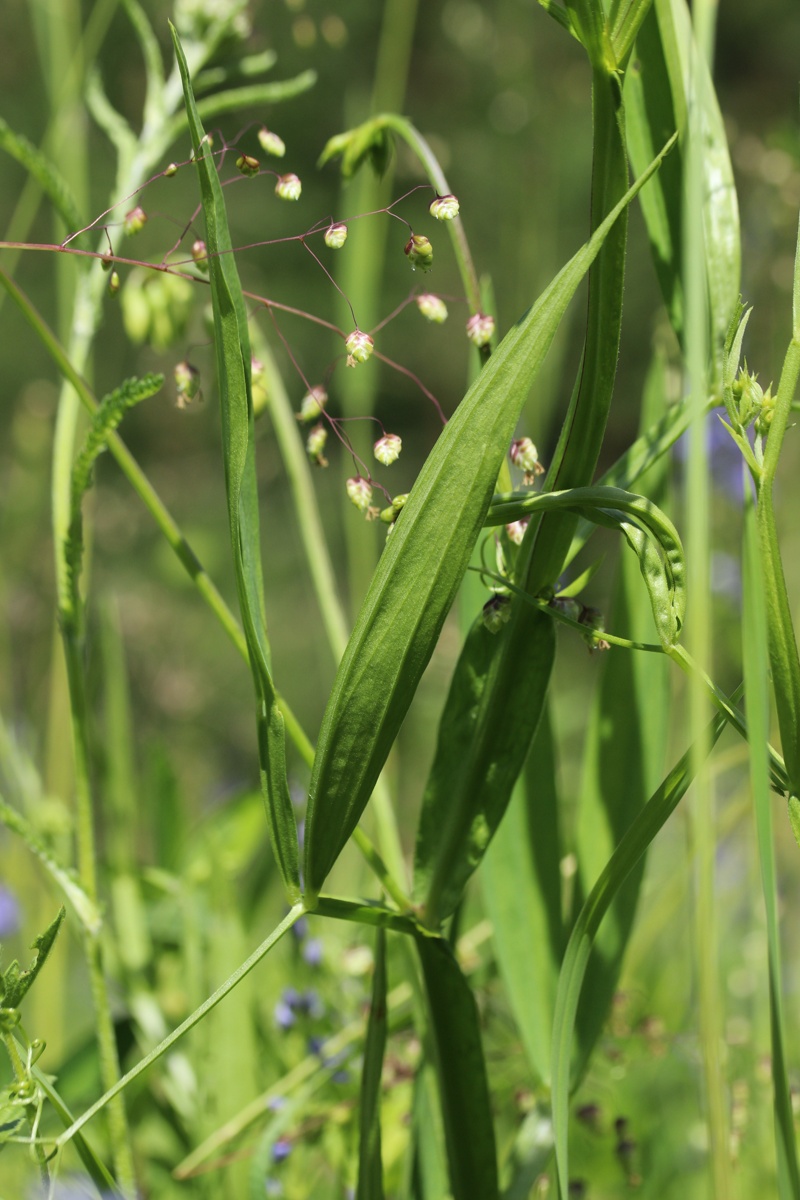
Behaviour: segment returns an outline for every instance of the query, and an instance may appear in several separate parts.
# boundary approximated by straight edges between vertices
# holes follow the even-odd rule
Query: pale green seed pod
[[[391,465],[398,459],[402,448],[402,440],[398,435],[390,433],[384,435],[374,443],[373,450],[375,458],[385,466]]]
[[[313,427],[308,436],[306,443],[306,447],[309,457],[314,464],[321,467],[326,467],[328,464],[323,452],[327,441],[328,433],[327,427],[321,423]]]
[[[258,174],[260,167],[258,160],[254,157],[246,154],[241,154],[236,160],[236,167],[244,176],[252,177]]]
[[[490,342],[495,330],[495,322],[493,316],[486,314],[476,313],[467,321],[466,328],[467,337],[477,348],[482,348]]]
[[[430,214],[437,220],[452,220],[459,212],[459,202],[455,195],[449,194],[442,196],[437,196],[431,203],[429,207]]]
[[[369,513],[370,506],[370,502],[372,498],[372,489],[367,480],[360,476],[349,478],[346,482],[346,489],[347,495],[350,500],[358,510],[366,515]]]
[[[275,133],[262,126],[257,135],[260,144],[264,152],[274,157],[284,157],[286,148],[285,144],[281,138]]]
[[[209,272],[209,267],[206,243],[201,239],[196,239],[192,246],[192,257],[198,269],[205,274]]]
[[[172,177],[177,174],[179,168],[177,163],[173,161],[167,167],[164,172],[165,177]]]
[[[412,234],[405,246],[404,250],[413,269],[419,269],[425,272],[431,268],[433,259],[433,247],[428,238],[423,235]]]
[[[137,205],[125,215],[124,222],[124,230],[127,235],[133,235],[141,231],[146,223],[148,218],[143,209]]]
[[[302,186],[301,181],[297,175],[292,173],[288,173],[279,177],[275,187],[275,193],[279,198],[290,201],[295,201],[299,200],[302,190]]]
[[[345,340],[345,345],[348,355],[348,365],[354,366],[358,363],[365,363],[371,356],[374,349],[373,339],[367,334],[359,330],[353,330]]]
[[[448,311],[445,302],[439,297],[430,293],[422,293],[416,297],[416,301],[419,311],[428,321],[441,324],[447,319]]]
[[[174,375],[177,397],[177,407],[182,409],[188,406],[200,393],[200,371],[186,360],[182,360],[174,367]]]
[[[316,420],[321,414],[328,400],[327,392],[322,385],[317,385],[309,390],[302,400],[300,413],[296,414],[298,420],[305,422]]]
[[[325,245],[332,249],[339,249],[343,247],[348,237],[348,229],[346,224],[342,223],[334,223],[326,231],[324,235]]]

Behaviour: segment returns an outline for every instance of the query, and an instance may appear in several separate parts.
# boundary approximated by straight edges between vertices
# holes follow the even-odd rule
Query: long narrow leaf
[[[586,245],[572,259],[505,339],[466,395],[424,465],[379,564],[342,661],[323,720],[309,791],[305,841],[306,883],[310,905],[361,816],[436,642],[484,521],[497,475],[522,407],[566,307],[614,223],[659,164],[668,146],[609,214]]]
[[[359,1168],[356,1200],[384,1200],[381,1146],[381,1080],[387,1032],[387,985],[385,931],[379,927],[377,931],[375,962],[371,1003],[366,1036],[361,1085],[360,1109]]]
[[[171,25],[200,183],[206,226],[222,418],[226,486],[230,529],[240,606],[256,691],[259,758],[271,839],[287,892],[293,901],[300,895],[299,860],[296,826],[286,777],[284,725],[271,675],[263,603],[251,385],[251,362],[247,316],[233,253],[222,190],[194,100],[186,62],[177,33]]]

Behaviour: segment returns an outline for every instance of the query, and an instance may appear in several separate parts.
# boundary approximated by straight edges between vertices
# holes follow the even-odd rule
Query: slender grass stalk
[[[690,653],[703,669],[711,660],[710,565],[710,482],[704,411],[709,379],[708,300],[703,228],[704,186],[702,157],[704,153],[703,96],[697,67],[688,81],[686,168],[684,199],[684,259],[682,268],[686,309],[685,349],[688,380],[694,415],[690,429],[687,488],[687,569],[692,598],[687,634]],[[732,1196],[726,1077],[723,1055],[723,1009],[719,981],[719,933],[715,891],[716,818],[713,782],[706,768],[708,746],[695,743],[692,772],[695,776],[691,814],[691,834],[696,856],[694,922],[695,962],[698,985],[699,1025],[709,1137],[710,1168],[715,1196]],[[714,21],[711,4],[703,0],[694,9],[694,33],[698,54],[705,61],[711,61]],[[707,709],[706,690],[697,676],[689,685],[689,731],[703,730]]]

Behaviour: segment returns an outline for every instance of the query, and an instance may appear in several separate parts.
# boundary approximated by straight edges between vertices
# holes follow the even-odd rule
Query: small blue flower
[[[301,917],[291,928],[292,935],[297,939],[295,940],[302,942],[306,937],[308,930],[308,922],[306,917]]]
[[[21,920],[21,914],[18,900],[10,890],[4,886],[0,884],[0,938],[11,936],[19,931]]]
[[[323,957],[323,948],[322,941],[318,938],[309,938],[303,947],[302,952],[302,956],[306,963],[313,967],[320,967]]]
[[[276,1025],[283,1031],[288,1031],[295,1024],[296,1018],[291,1006],[282,999],[276,1003],[273,1014]]]
[[[272,1154],[273,1160],[277,1163],[284,1161],[288,1157],[291,1152],[292,1148],[291,1142],[287,1138],[283,1137],[278,1139],[274,1144],[272,1148]]]

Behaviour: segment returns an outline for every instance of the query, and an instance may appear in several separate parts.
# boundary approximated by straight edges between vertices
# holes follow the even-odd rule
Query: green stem
[[[56,1147],[62,1147],[99,1112],[175,1044],[180,1038],[197,1024],[230,993],[247,974],[259,963],[281,938],[299,919],[306,912],[303,903],[296,903],[283,920],[237,970],[202,1004],[133,1068],[91,1106],[56,1139]]]

